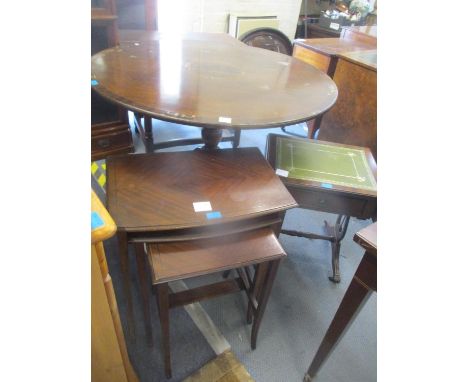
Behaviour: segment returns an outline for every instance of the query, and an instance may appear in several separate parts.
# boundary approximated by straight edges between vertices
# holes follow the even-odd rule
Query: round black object
[[[292,45],[288,37],[280,31],[276,29],[272,28],[257,28],[246,33],[240,37],[241,41],[250,46],[269,50],[281,53],[288,55],[291,55],[293,50]]]

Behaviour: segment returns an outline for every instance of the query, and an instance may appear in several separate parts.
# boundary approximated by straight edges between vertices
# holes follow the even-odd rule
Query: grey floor
[[[351,240],[355,232],[372,222],[351,219],[347,234],[342,244],[340,264],[342,277],[340,285],[330,282],[327,277],[331,270],[331,250],[328,242],[280,235],[280,241],[288,255],[287,259],[281,264],[258,336],[257,349],[252,351],[249,344],[250,328],[245,322],[246,297],[241,294],[234,294],[203,302],[202,306],[222,334],[230,344],[232,350],[257,382],[284,381],[301,381],[348,286],[364,251]],[[342,340],[314,380],[318,382],[365,382],[376,381],[377,346],[376,325],[377,296],[373,294]],[[171,310],[171,337],[173,377],[170,381],[180,381],[216,356],[214,351],[183,308]],[[137,327],[137,339],[135,344],[128,343],[130,357],[142,382],[165,381],[160,347],[158,315],[154,300],[151,307],[154,345],[151,349],[146,345],[136,282],[134,277],[133,282]],[[334,215],[298,209],[287,211],[284,227],[319,232],[323,229],[323,220],[334,222]],[[156,141],[185,137],[200,137],[200,128],[181,126],[153,120],[153,127]],[[124,328],[126,328],[126,311],[122,296],[120,274],[117,257],[115,237],[106,243],[106,253],[116,292]],[[281,129],[266,129],[262,130],[243,131],[241,135],[241,147],[257,146],[264,152],[266,134],[272,132],[281,133]],[[208,282],[221,276],[214,275],[207,278],[187,280],[187,285],[191,286]],[[300,124],[287,129],[305,135],[304,125]],[[135,135],[136,152],[144,152],[141,140]],[[188,150],[194,147],[177,147],[166,151]],[[225,142],[220,147],[231,147],[230,143]],[[99,192],[100,197],[105,198],[104,192]]]

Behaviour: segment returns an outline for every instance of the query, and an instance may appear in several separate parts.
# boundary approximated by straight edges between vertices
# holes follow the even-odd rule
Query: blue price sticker
[[[91,81],[91,86],[95,86],[99,84],[100,83],[96,80],[94,79],[92,80]]]
[[[206,213],[206,218],[209,219],[218,219],[222,218],[222,214],[218,211],[214,211]]]
[[[323,183],[320,185],[324,188],[331,189],[333,188],[333,185],[328,183]]]
[[[104,224],[104,222],[98,213],[93,211],[91,214],[91,229],[93,230],[102,227]]]

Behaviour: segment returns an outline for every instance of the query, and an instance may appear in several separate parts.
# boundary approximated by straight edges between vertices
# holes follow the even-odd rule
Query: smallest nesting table
[[[171,378],[170,338],[169,333],[169,309],[181,306],[234,292],[245,291],[248,298],[247,323],[253,323],[251,335],[251,348],[255,350],[258,331],[280,261],[286,255],[271,228],[263,228],[258,230],[209,239],[169,243],[153,244],[149,245],[148,258],[150,265],[153,286],[156,292],[162,333],[162,339],[166,378]],[[172,281],[211,274],[222,271],[235,269],[238,277],[170,294],[168,283]],[[248,267],[256,264],[255,277],[252,276]]]

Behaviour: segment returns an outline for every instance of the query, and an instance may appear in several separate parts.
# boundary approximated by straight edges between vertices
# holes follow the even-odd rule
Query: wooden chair
[[[251,335],[251,348],[255,349],[259,328],[272,287],[273,282],[281,259],[286,255],[271,228],[263,228],[257,230],[215,238],[165,243],[153,243],[148,245],[146,254],[151,272],[153,287],[156,293],[162,333],[162,342],[166,377],[171,378],[171,365],[169,329],[169,309],[230,293],[241,291],[245,291],[248,299],[247,323],[253,323]],[[237,277],[210,284],[176,293],[169,293],[169,282],[233,269],[237,270]],[[145,253],[141,244],[137,248],[137,262],[140,270],[145,259]],[[140,272],[140,282],[143,290],[145,286],[145,275]],[[148,307],[149,301],[144,301],[146,314],[144,319],[149,320]],[[256,266],[256,271],[253,278],[249,268],[252,264]],[[146,321],[147,335],[151,336],[150,324]],[[142,293],[143,299],[147,299],[148,293]]]

